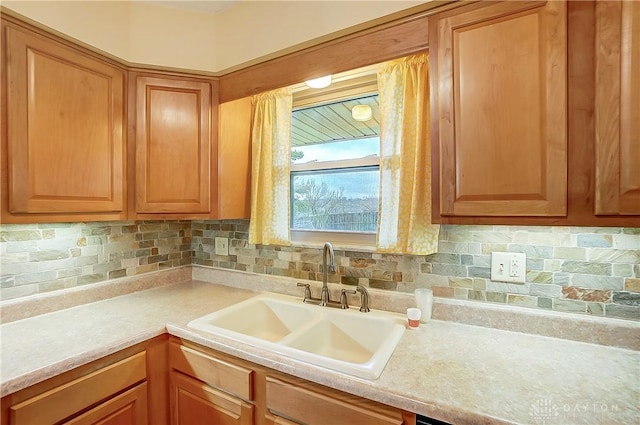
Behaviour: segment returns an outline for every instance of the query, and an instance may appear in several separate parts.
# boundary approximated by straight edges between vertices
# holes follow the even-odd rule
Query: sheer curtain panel
[[[439,225],[431,224],[431,171],[428,63],[428,54],[419,54],[387,62],[378,69],[381,132],[380,139],[381,149],[380,172],[380,213],[377,237],[377,252],[402,254],[427,255],[436,252],[438,247]]]
[[[256,244],[290,245],[289,216],[290,188],[290,144],[292,105],[291,89],[285,88],[253,96],[252,143],[252,167],[251,216],[249,232],[249,243]]]

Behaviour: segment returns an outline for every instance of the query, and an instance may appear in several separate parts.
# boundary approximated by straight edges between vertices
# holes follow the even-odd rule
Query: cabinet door
[[[136,94],[136,213],[209,213],[211,209],[211,90],[211,84],[207,82],[138,76]]]
[[[7,139],[9,210],[11,214],[28,213],[99,213],[122,212],[124,208],[124,163],[125,159],[123,138],[124,94],[124,71],[64,45],[15,27],[6,26],[7,68]]]
[[[143,383],[105,402],[85,413],[63,424],[67,425],[147,425],[147,384]]]
[[[294,421],[310,425],[340,424],[345,425],[403,425],[409,423],[399,410],[386,407],[362,398],[336,392],[325,393],[306,387],[308,385],[301,383],[295,384],[267,376],[266,381],[266,399],[269,412],[266,419],[273,415],[273,423],[288,425],[292,422],[276,419],[280,417],[286,417]]]
[[[471,6],[437,15],[430,22],[433,131],[438,170],[434,178],[439,184],[434,193],[440,205],[440,214],[452,216],[564,216],[567,211],[567,180],[566,3],[559,1],[543,2],[505,2]]]
[[[172,425],[250,425],[254,423],[254,406],[251,404],[217,390],[201,382],[176,372],[171,372],[170,387],[171,421]]]
[[[596,3],[596,102],[595,110],[596,128],[596,170],[595,211],[596,215],[640,215],[640,3],[633,1],[609,1]]]

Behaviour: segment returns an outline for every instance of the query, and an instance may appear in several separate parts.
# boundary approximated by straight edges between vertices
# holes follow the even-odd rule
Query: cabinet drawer
[[[266,391],[267,409],[275,414],[309,425],[341,424],[346,425],[401,425],[405,423],[401,411],[358,397],[333,391],[325,393],[301,386],[305,384],[293,384],[270,377],[266,377]],[[288,422],[280,422],[274,421],[274,423],[290,423]]]
[[[253,371],[209,356],[205,354],[187,347],[174,343],[170,343],[169,350],[169,359],[172,368],[203,381],[211,386],[237,396],[242,399],[249,401],[253,400],[252,386]]]
[[[147,384],[144,382],[135,387],[105,402],[83,414],[69,421],[64,423],[64,425],[93,425],[126,424],[145,425],[148,423],[147,418]]]
[[[60,386],[11,407],[10,412],[12,425],[39,425],[57,423],[88,407],[108,398],[116,393],[141,381],[146,378],[146,352],[141,352]]]

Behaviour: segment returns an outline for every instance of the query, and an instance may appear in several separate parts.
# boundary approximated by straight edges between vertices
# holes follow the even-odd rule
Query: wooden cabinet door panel
[[[143,383],[105,402],[85,413],[65,423],[65,425],[145,425],[148,423],[147,418],[147,384]]]
[[[124,211],[124,163],[123,122],[124,72],[58,43],[13,27],[6,27],[8,57],[7,62],[8,129],[9,207],[11,213],[87,213]]]
[[[609,1],[596,3],[596,97],[595,117],[596,137],[596,169],[595,215],[640,215],[640,3],[632,1]]]
[[[254,406],[246,402],[215,389],[203,383],[177,372],[171,372],[171,420],[172,425],[250,425],[254,423]]]
[[[437,55],[433,63],[431,77],[436,79],[433,85],[438,137],[440,196],[440,211],[442,215],[470,216],[561,216],[567,213],[566,56],[566,3],[555,2],[504,2],[465,10],[434,18],[432,56]]]
[[[137,80],[136,105],[136,213],[207,213],[211,211],[211,84],[204,82],[177,80],[139,76]]]

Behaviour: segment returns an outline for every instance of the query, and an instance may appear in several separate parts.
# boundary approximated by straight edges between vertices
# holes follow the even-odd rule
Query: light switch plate
[[[491,259],[491,280],[496,281],[518,283],[524,283],[526,275],[526,254],[521,253],[492,252]]]
[[[224,256],[228,256],[229,254],[229,239],[224,237],[215,237],[215,254],[217,255]]]

